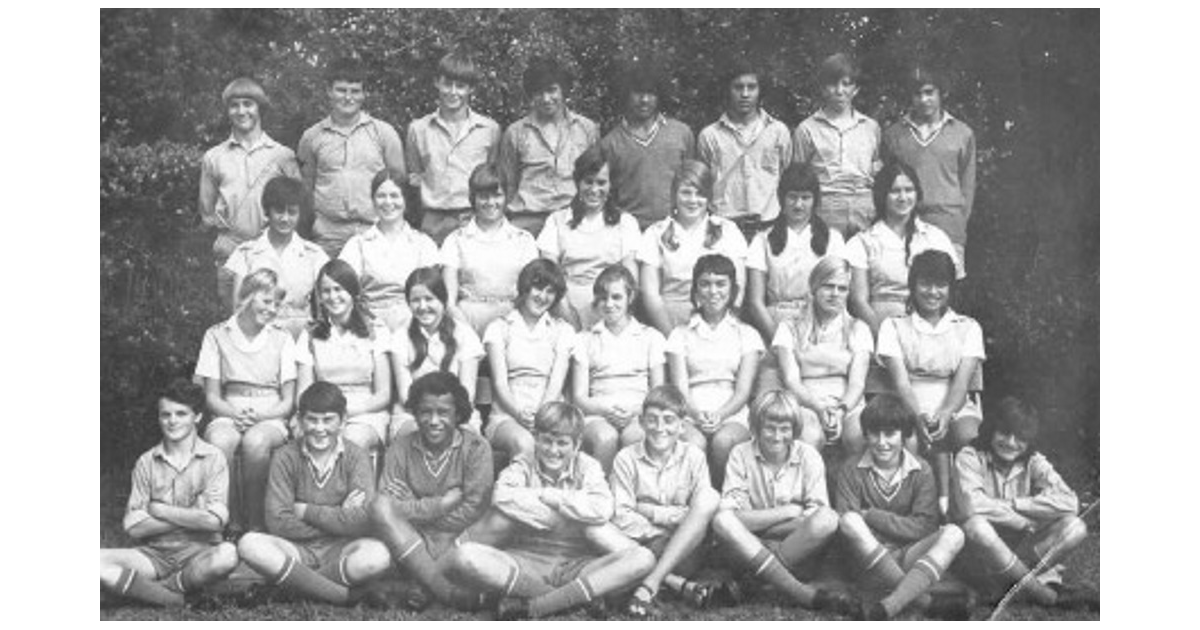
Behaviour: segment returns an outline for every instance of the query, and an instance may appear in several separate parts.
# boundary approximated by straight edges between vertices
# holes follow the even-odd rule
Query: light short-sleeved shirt
[[[285,383],[296,379],[296,351],[294,338],[286,331],[269,323],[253,340],[246,338],[237,323],[237,314],[229,319],[213,326],[205,333],[195,371],[196,380],[205,378],[218,379],[222,384],[231,382],[276,389]]]
[[[711,487],[706,455],[699,447],[680,438],[673,450],[662,463],[653,460],[646,451],[643,441],[622,448],[615,457],[610,481],[615,503],[615,512],[612,522],[626,535],[636,540],[644,541],[672,531],[681,523],[688,513],[690,504],[697,492]],[[638,503],[650,505],[653,516],[649,518],[636,510]]]
[[[759,232],[750,243],[746,263],[747,268],[763,272],[766,276],[765,304],[769,306],[792,302],[807,302],[809,295],[809,275],[821,258],[831,255],[840,256],[845,246],[842,236],[837,230],[829,230],[829,239],[824,254],[816,255],[811,246],[812,234],[811,224],[807,224],[799,233],[791,229],[786,230],[787,237],[783,250],[777,255],[772,254],[767,231]]]
[[[642,241],[637,254],[637,260],[644,264],[662,269],[661,294],[666,301],[689,302],[694,267],[697,260],[705,254],[718,253],[730,258],[737,267],[744,268],[747,251],[746,242],[741,232],[733,222],[722,217],[710,216],[705,220],[697,222],[690,230],[684,228],[673,218],[667,218],[650,226],[642,236]],[[721,237],[710,247],[704,246],[709,222],[720,227]],[[663,243],[663,234],[673,225],[678,247],[672,250]]]
[[[232,137],[208,150],[201,160],[199,211],[204,223],[227,233],[240,243],[257,237],[266,224],[266,216],[261,204],[262,191],[268,181],[278,176],[285,176],[299,179],[301,175],[294,152],[263,133],[256,144],[248,147]]]
[[[391,338],[386,326],[378,325],[372,330],[373,336],[366,338],[359,337],[349,330],[339,330],[337,326],[330,326],[329,339],[315,339],[308,330],[301,332],[297,342],[296,362],[300,364],[312,367],[317,380],[327,381],[345,388],[370,388],[373,384],[376,357],[385,355],[391,349]]]
[[[955,264],[957,277],[961,279],[964,275],[962,265],[950,240],[944,232],[918,218],[914,223],[914,231],[909,247],[910,256],[906,257],[904,238],[898,235],[882,221],[877,221],[867,230],[852,237],[845,250],[845,257],[853,268],[867,270],[870,302],[906,302],[908,295],[908,272],[912,258],[921,252],[931,249],[943,251],[950,255]]]
[[[472,328],[464,322],[455,321],[453,336],[456,346],[454,355],[448,367],[448,371],[456,375],[460,375],[462,363],[469,361],[479,361],[485,354],[481,341]],[[418,327],[418,333],[424,337],[426,344],[426,355],[424,361],[411,372],[414,379],[434,371],[438,371],[446,355],[447,348],[438,334],[428,335],[423,328]],[[393,351],[400,365],[409,366],[416,356],[416,351],[407,327],[393,334]]]
[[[735,383],[742,358],[746,354],[764,352],[764,347],[759,333],[731,314],[727,314],[716,326],[711,326],[698,314],[694,314],[688,323],[676,327],[667,339],[666,353],[684,356],[687,365],[689,385],[693,388],[712,383]]]
[[[573,172],[576,159],[599,139],[599,127],[592,120],[568,110],[560,127],[560,137],[556,146],[551,146],[531,114],[511,124],[504,133],[499,152],[499,167],[504,176],[509,212],[515,214],[547,214],[569,206],[576,193]]]
[[[588,375],[590,396],[603,398],[616,397],[632,399],[643,400],[649,389],[649,377],[652,367],[665,364],[665,339],[658,330],[631,319],[619,334],[614,334],[604,322],[598,322],[590,330],[579,332],[573,351],[576,370],[581,370]]]
[[[858,111],[853,111],[851,125],[841,129],[829,119],[823,110],[819,110],[798,125],[794,135],[794,142],[796,161],[813,169],[817,175],[823,194],[846,195],[869,193],[872,188],[875,174],[881,166],[880,152],[881,138],[881,129],[876,121]]]
[[[948,309],[935,327],[916,313],[887,319],[881,324],[876,352],[879,356],[902,358],[911,377],[917,378],[947,379],[952,378],[963,358],[970,357],[985,360],[982,329],[974,319]]]
[[[447,267],[457,269],[459,284],[458,300],[477,300],[510,301],[517,296],[517,279],[521,270],[525,265],[539,256],[535,239],[529,232],[513,225],[506,220],[495,230],[484,232],[473,219],[469,223],[451,233],[443,243],[440,252],[441,263]]]
[[[302,314],[308,312],[309,300],[321,268],[328,260],[328,255],[319,246],[294,234],[282,251],[276,251],[265,231],[260,237],[252,241],[239,245],[225,262],[224,267],[243,279],[258,269],[269,269],[277,273],[279,286],[286,290],[284,304],[288,312]]]
[[[601,213],[582,219],[578,226],[571,228],[572,209],[566,208],[550,215],[536,241],[541,256],[556,262],[562,268],[568,284],[586,287],[590,294],[595,280],[603,269],[635,254],[641,242],[641,233],[638,229],[636,218],[622,213],[616,225],[607,225]]]
[[[788,128],[765,111],[760,111],[760,116],[748,126],[735,125],[725,113],[715,122],[702,130],[697,140],[698,156],[713,170],[714,178],[712,203],[716,215],[729,218],[751,216],[767,221],[774,219],[780,211],[777,191],[780,175],[793,159],[792,141]]]
[[[218,449],[196,436],[194,450],[179,467],[169,459],[162,444],[158,444],[140,456],[133,469],[131,491],[122,525],[126,531],[149,518],[148,505],[155,501],[176,507],[206,510],[213,514],[222,525],[228,522],[229,516],[227,497],[229,482],[228,468],[223,453]],[[216,543],[221,540],[220,532],[197,531],[180,528],[148,538],[145,542],[159,548],[185,545],[192,542]]]
[[[504,350],[509,380],[536,379],[547,380],[557,356],[570,356],[575,333],[569,324],[546,313],[532,326],[528,325],[519,311],[514,309],[507,315],[494,321],[487,327],[483,340],[485,345],[498,344]]]
[[[404,288],[409,276],[417,268],[436,265],[440,259],[437,246],[430,237],[412,228],[405,222],[401,222],[398,235],[387,236],[376,226],[350,238],[341,251],[339,258],[347,262],[355,271],[359,277],[363,293],[370,307],[376,308],[405,302]]]
[[[722,508],[738,511],[770,509],[794,503],[806,509],[812,507],[826,507],[830,505],[826,484],[825,469],[820,453],[813,447],[798,440],[792,442],[788,458],[777,470],[772,471],[762,453],[757,438],[734,446],[727,463],[721,503]]]
[[[405,180],[406,174],[403,145],[398,133],[392,125],[362,112],[356,124],[348,131],[338,127],[327,117],[306,130],[299,141],[297,155],[306,184],[313,193],[313,211],[329,220],[339,222],[354,221],[372,223],[378,219],[371,195],[371,181],[377,173],[386,168]]]
[[[843,311],[840,315],[829,320],[823,325],[810,325],[807,321],[781,322],[771,343],[772,347],[782,348],[796,358],[802,378],[820,378],[832,376],[848,377],[850,366],[856,355],[870,355],[874,348],[874,343],[869,327],[863,322]],[[802,343],[798,337],[808,336],[808,343]],[[849,333],[847,336],[847,319],[849,319]]]
[[[637,220],[640,229],[667,217],[674,202],[671,198],[671,184],[683,161],[694,158],[696,137],[686,124],[660,114],[646,139],[636,136],[624,120],[599,141],[599,146],[610,167],[611,201],[623,214],[629,214]]]
[[[452,125],[435,112],[413,121],[408,127],[405,148],[406,164],[411,184],[419,187],[422,206],[427,209],[451,210],[470,207],[468,183],[469,176],[478,165],[495,160],[501,133],[498,123],[488,117],[468,109],[467,118],[461,125],[457,136],[452,135]]]

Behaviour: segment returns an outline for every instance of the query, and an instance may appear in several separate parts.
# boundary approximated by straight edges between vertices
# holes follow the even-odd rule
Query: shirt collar
[[[774,119],[766,110],[760,107],[758,111],[759,117],[750,125],[740,125],[733,122],[727,114],[723,112],[718,120],[718,122],[736,133],[743,129],[746,129],[753,125],[759,125],[760,129],[764,129],[772,123]]]
[[[231,133],[226,143],[231,147],[235,146],[243,148],[249,152],[259,147],[268,148],[274,148],[277,144],[265,131],[261,133],[257,142],[251,145],[246,145],[240,141]]]
[[[565,108],[564,113],[564,122],[569,126],[577,124],[581,122],[582,118],[579,114],[568,108]],[[533,114],[529,112],[521,121],[528,127],[538,128],[539,126],[535,120]]]
[[[518,308],[513,308],[505,317],[506,321],[511,325],[519,325],[525,329],[529,329],[525,321]],[[548,310],[538,320],[534,325],[533,329],[539,331],[550,328],[553,324],[553,318]]]
[[[687,326],[703,335],[710,332],[715,333],[723,332],[727,329],[736,327],[733,317],[731,312],[727,312],[723,318],[718,322],[716,326],[709,326],[700,313],[692,313]]]
[[[485,232],[477,223],[473,216],[464,227],[462,227],[463,236],[475,238],[480,237],[489,238],[492,233]],[[495,233],[501,237],[506,238],[511,236],[514,230],[521,229],[513,227],[506,217],[502,217],[501,222]]]
[[[618,334],[611,331],[603,320],[597,322],[591,328],[593,333],[604,337],[615,338],[624,338],[630,336],[640,335],[644,326],[630,315],[630,320],[623,330]]]
[[[687,445],[681,434],[677,440],[675,445],[669,454],[663,467],[670,466],[683,458]],[[637,458],[658,468],[659,465],[650,455],[645,447],[645,440],[643,439],[633,445],[634,452]]]
[[[460,448],[464,439],[462,434],[462,430],[457,427],[453,427],[453,434],[451,443],[447,448],[447,452]],[[427,449],[422,438],[418,434],[415,438],[411,440],[414,449],[426,456],[433,456],[432,452]]]
[[[215,452],[216,448],[200,439],[199,435],[196,435],[191,452],[190,451],[182,466],[186,468],[193,458],[203,458],[208,456]],[[164,443],[161,441],[151,448],[151,457],[170,463],[172,463],[165,449]]]
[[[826,115],[824,108],[819,108],[813,116],[814,120],[819,120],[831,126],[835,126],[832,120]],[[855,109],[851,109],[851,117],[855,126],[864,122],[869,119],[865,115]]]
[[[561,487],[563,483],[575,480],[579,466],[578,461],[580,455],[577,453],[574,457],[569,460],[566,467],[558,477],[552,477],[544,472],[540,464],[536,460],[535,454],[533,466],[535,472],[544,485],[552,487]]]
[[[785,463],[790,466],[801,464],[802,450],[799,446],[799,441],[793,440],[789,447],[789,453]],[[757,437],[752,437],[751,440],[753,447],[752,451],[756,459],[765,463],[766,459],[761,450],[760,446],[760,442]]]
[[[941,119],[934,124],[934,129],[938,129],[958,120],[950,113],[943,108]],[[918,128],[919,124],[912,119],[910,113],[906,112],[903,115],[901,120],[907,125],[912,128]]]
[[[468,107],[466,117],[463,121],[467,124],[468,128],[472,128],[484,125],[483,117]],[[451,124],[445,120],[441,115],[440,108],[432,113],[432,122],[440,126],[444,129],[449,130]]]
[[[351,128],[351,132],[364,125],[371,123],[373,119],[367,111],[360,111],[359,118],[355,125]],[[321,125],[323,129],[335,131],[339,130],[332,120],[332,116],[328,116],[321,121]]]
[[[947,309],[943,316],[936,325],[932,325],[915,311],[909,314],[913,326],[917,331],[928,334],[939,334],[944,332],[961,319],[961,316],[954,312],[952,308],[947,307]]]
[[[333,454],[327,461],[324,467],[320,466],[315,459],[313,455],[309,450],[305,441],[301,437],[300,442],[300,449],[302,454],[312,468],[317,474],[318,478],[322,478],[326,477],[336,464],[338,460],[345,452],[343,436],[339,435],[336,438]]]
[[[918,458],[907,449],[907,447],[902,447],[900,473],[899,479],[903,479],[914,472],[920,471],[921,467]],[[868,469],[874,471],[878,470],[874,465],[869,449],[862,454],[855,467]]]

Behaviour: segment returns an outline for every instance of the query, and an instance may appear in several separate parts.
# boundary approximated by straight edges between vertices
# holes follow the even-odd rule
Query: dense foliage
[[[898,71],[915,58],[952,68],[957,80],[946,107],[975,128],[980,156],[980,182],[967,259],[970,274],[956,307],[980,320],[987,338],[987,387],[990,394],[1015,392],[1043,409],[1046,448],[1076,464],[1072,481],[1098,483],[1099,427],[1099,12],[1094,10],[598,10],[498,10],[136,9],[101,11],[101,379],[102,462],[124,467],[152,441],[148,395],[170,375],[187,371],[196,356],[203,330],[219,317],[209,250],[212,237],[200,228],[194,209],[199,155],[228,134],[218,96],[226,82],[242,73],[262,80],[275,105],[263,119],[270,135],[293,147],[304,129],[325,114],[320,68],[328,59],[354,51],[372,71],[368,109],[399,127],[432,109],[432,72],[437,59],[453,45],[472,49],[484,72],[475,107],[506,125],[523,114],[519,75],[530,55],[548,52],[566,61],[579,79],[570,103],[608,129],[617,120],[611,80],[626,60],[650,57],[672,69],[675,90],[665,109],[698,130],[720,115],[716,75],[725,59],[744,53],[770,70],[773,81],[763,103],[771,113],[793,127],[813,110],[812,71],[819,59],[839,49],[855,52],[865,69],[857,107],[885,124],[896,118],[904,104]]]

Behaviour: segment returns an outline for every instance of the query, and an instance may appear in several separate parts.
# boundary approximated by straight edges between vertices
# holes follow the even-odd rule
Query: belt
[[[279,396],[279,391],[277,387],[266,386],[242,383],[228,382],[223,385],[223,391],[226,396],[257,397]]]

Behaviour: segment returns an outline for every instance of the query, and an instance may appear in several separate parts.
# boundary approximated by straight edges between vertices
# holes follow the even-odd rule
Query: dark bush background
[[[981,321],[987,340],[987,397],[1016,392],[1043,410],[1043,447],[1061,460],[1067,479],[1091,495],[1099,488],[1099,10],[570,10],[524,9],[502,10],[135,9],[101,11],[100,169],[101,173],[101,460],[104,470],[124,469],[158,437],[150,413],[153,392],[171,376],[190,373],[205,328],[220,318],[209,249],[212,238],[199,224],[195,207],[200,155],[229,134],[219,96],[224,85],[239,74],[257,77],[275,103],[263,120],[269,134],[293,148],[306,127],[325,115],[320,68],[331,58],[354,51],[372,71],[368,109],[399,128],[433,108],[432,72],[438,58],[453,46],[469,47],[485,73],[473,105],[505,125],[524,115],[519,75],[531,54],[553,54],[564,60],[578,76],[571,106],[611,129],[618,116],[610,81],[623,62],[636,57],[654,59],[672,69],[675,91],[665,108],[697,131],[720,115],[716,75],[725,59],[746,54],[769,70],[773,80],[764,107],[792,128],[814,109],[812,71],[821,58],[839,50],[853,51],[865,69],[856,106],[886,124],[896,119],[905,103],[899,72],[911,59],[929,60],[953,71],[957,86],[946,98],[947,109],[973,126],[979,152],[979,185],[967,261],[970,273],[955,306]]]

